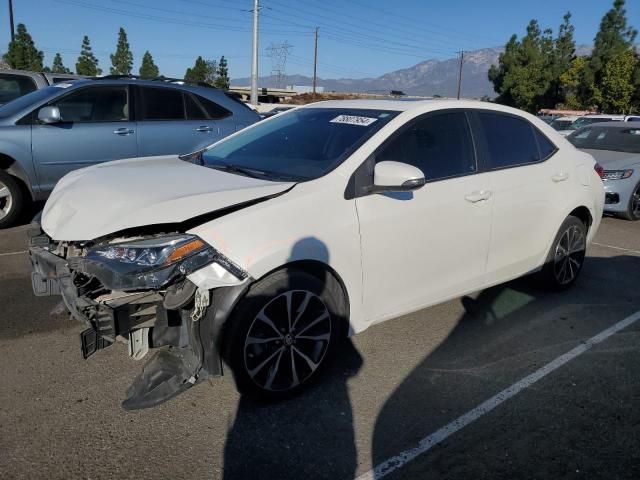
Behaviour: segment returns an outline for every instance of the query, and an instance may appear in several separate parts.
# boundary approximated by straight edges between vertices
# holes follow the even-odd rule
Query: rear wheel
[[[623,213],[622,216],[628,220],[635,221],[640,220],[640,181],[636,186],[633,192],[630,197],[629,204],[627,212]]]
[[[228,319],[223,348],[225,359],[231,368],[239,391],[244,394],[260,400],[280,400],[296,394],[312,382],[331,360],[341,339],[345,333],[345,302],[341,288],[330,274],[321,279],[301,270],[283,270],[274,273],[254,284]]]
[[[26,202],[24,192],[17,180],[15,178],[3,171],[0,171],[0,229],[12,226],[18,219],[22,213]]]
[[[578,218],[570,215],[563,223],[555,238],[543,269],[537,275],[537,279],[540,286],[545,289],[558,291],[565,290],[576,282],[583,265],[586,253],[586,246],[587,226]]]

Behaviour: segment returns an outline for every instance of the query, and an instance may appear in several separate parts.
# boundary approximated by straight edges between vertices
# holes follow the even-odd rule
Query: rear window
[[[37,86],[34,80],[29,77],[19,75],[5,74],[0,73],[0,104],[7,103],[15,99],[37,90]]]
[[[489,156],[490,169],[498,169],[538,162],[541,159],[536,138],[536,132],[532,125],[526,120],[513,116],[495,113],[482,112],[478,114],[482,127]]]
[[[593,127],[586,127],[571,134],[567,139],[577,148],[583,149],[606,150],[634,153],[640,153],[640,127],[636,128],[617,128],[599,127],[595,126]]]

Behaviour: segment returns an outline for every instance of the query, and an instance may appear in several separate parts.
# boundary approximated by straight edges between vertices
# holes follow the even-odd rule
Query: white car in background
[[[564,290],[576,281],[583,265],[586,247],[598,229],[605,199],[599,167],[590,155],[577,150],[546,123],[522,111],[483,102],[444,100],[418,101],[324,101],[279,114],[191,155],[116,161],[72,172],[60,181],[45,206],[41,226],[30,233],[34,291],[39,295],[60,294],[73,316],[89,325],[80,338],[85,358],[120,339],[128,343],[131,357],[140,358],[153,349],[157,352],[134,382],[123,405],[127,409],[154,406],[207,378],[222,375],[222,359],[228,364],[242,393],[263,399],[281,399],[304,389],[337,353],[341,338],[364,330],[374,324],[535,272],[546,289]]]
[[[559,133],[564,136],[567,136],[573,132],[581,128],[594,123],[599,123],[617,121],[619,122],[626,121],[624,115],[617,115],[595,114],[587,114],[589,115],[580,116],[565,129],[563,130],[559,130]]]

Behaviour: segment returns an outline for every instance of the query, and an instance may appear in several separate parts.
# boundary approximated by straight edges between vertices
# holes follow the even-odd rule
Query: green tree
[[[217,72],[217,77],[215,81],[215,86],[224,89],[228,89],[230,85],[230,80],[228,74],[228,66],[227,61],[224,55],[220,59],[218,63]]]
[[[125,30],[120,26],[118,37],[117,45],[115,53],[110,55],[112,66],[110,70],[111,75],[130,75],[133,67],[133,55],[130,49],[130,46],[127,40],[127,36]]]
[[[198,56],[193,67],[186,70],[185,76],[185,80],[194,83],[211,81],[212,75],[212,67],[216,64],[213,61],[213,66],[211,61],[207,62],[202,56]],[[213,71],[213,75],[215,75],[215,68]]]
[[[139,71],[139,75],[143,78],[154,78],[159,76],[159,69],[155,63],[152,56],[148,50],[144,54],[142,61]]]
[[[563,92],[564,96],[563,106],[566,108],[578,110],[586,107],[581,101],[585,96],[581,89],[584,83],[584,77],[588,62],[587,57],[575,57],[569,66],[569,68],[560,75],[560,86]]]
[[[56,53],[52,64],[51,71],[52,73],[67,74],[72,74],[71,70],[64,66],[60,53]]]
[[[215,85],[217,78],[217,62],[214,60],[206,60],[207,72],[204,82],[211,85]]]
[[[93,53],[88,36],[83,36],[81,51],[76,64],[76,73],[79,75],[94,76],[101,75],[102,71],[98,66],[98,60]]]
[[[489,69],[489,79],[494,83],[494,89],[499,95],[496,101],[532,112],[549,105],[548,93],[551,88],[554,44],[551,30],[541,31],[537,21],[532,19],[527,27],[527,33],[520,42],[515,35],[511,37],[499,59],[499,66]]]
[[[638,32],[627,24],[625,5],[625,0],[614,0],[613,6],[604,16],[601,21],[599,30],[594,41],[594,48],[592,52],[588,67],[585,72],[583,89],[586,96],[585,101],[594,104],[601,108],[605,107],[601,103],[604,99],[604,75],[605,67],[615,58],[619,58],[626,51],[633,51],[633,44]],[[609,67],[609,75],[618,70],[615,63]],[[609,77],[607,81],[610,83],[613,80]]]
[[[554,47],[552,55],[552,73],[551,86],[548,97],[550,105],[562,104],[566,102],[566,97],[567,93],[563,86],[561,79],[562,75],[569,70],[573,62],[576,58],[575,51],[574,28],[570,21],[572,13],[568,12],[563,16],[563,23],[559,26],[558,35],[554,41]]]
[[[8,63],[11,68],[23,70],[39,71],[43,71],[43,64],[44,54],[36,48],[35,44],[30,34],[28,33],[25,25],[21,23],[17,25],[17,29],[14,41],[9,43],[8,50],[3,58]]]
[[[634,94],[634,75],[636,67],[636,58],[633,50],[625,50],[610,58],[602,69],[601,81],[594,88],[593,95],[594,99],[603,111],[615,113],[630,113]]]

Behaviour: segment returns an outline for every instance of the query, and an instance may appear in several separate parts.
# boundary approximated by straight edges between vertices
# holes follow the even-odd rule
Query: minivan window
[[[34,80],[26,76],[7,74],[0,73],[0,104],[8,103],[8,102],[32,92],[36,90],[37,86]]]
[[[101,86],[95,87],[83,88],[71,93],[52,103],[60,109],[61,117],[64,122],[84,123],[85,122],[117,122],[129,120],[128,95],[128,88],[125,86]]]
[[[452,112],[430,115],[417,121],[405,130],[388,144],[376,157],[377,162],[389,160],[406,163],[417,167],[423,172],[427,181],[431,181],[474,173],[477,167],[469,126],[464,112]]]
[[[139,120],[185,120],[185,112],[182,91],[168,88],[154,88],[142,87],[140,90],[142,107]]]
[[[221,119],[231,115],[231,112],[215,103],[205,98],[200,96],[196,96],[199,102],[205,109],[210,119]]]
[[[538,162],[540,157],[533,126],[526,120],[513,116],[490,112],[479,112],[478,115],[482,128],[489,156],[490,169],[498,169]]]

